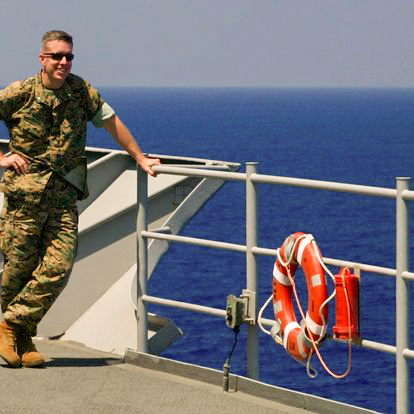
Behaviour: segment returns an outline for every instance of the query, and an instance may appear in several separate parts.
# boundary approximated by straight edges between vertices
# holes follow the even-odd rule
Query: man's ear
[[[44,65],[44,62],[46,58],[46,57],[40,53],[39,56],[39,61],[43,68]]]

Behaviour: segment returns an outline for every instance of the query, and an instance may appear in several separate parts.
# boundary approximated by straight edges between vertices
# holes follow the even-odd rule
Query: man
[[[78,215],[76,201],[87,197],[85,148],[87,122],[91,121],[97,126],[106,128],[118,143],[125,148],[143,170],[151,175],[157,175],[151,168],[161,162],[157,159],[151,159],[144,156],[133,136],[111,108],[88,82],[71,73],[72,61],[74,57],[72,36],[62,31],[53,30],[43,36],[40,56],[41,72],[22,81],[15,82],[0,92],[0,119],[6,122],[10,136],[10,154],[5,156],[0,151],[0,166],[5,170],[0,188],[4,193],[5,199],[0,218],[0,248],[4,254],[5,259],[1,290],[1,307],[4,319],[0,324],[0,356],[12,367],[24,366],[33,367],[44,365],[45,359],[36,349],[31,338],[36,335],[37,325],[66,285],[76,256]]]

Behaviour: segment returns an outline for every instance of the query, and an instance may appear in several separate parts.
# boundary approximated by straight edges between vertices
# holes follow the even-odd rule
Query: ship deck
[[[193,366],[190,367],[190,377],[181,375],[186,364],[179,363],[178,368],[162,370],[169,365],[162,359],[146,355],[126,353],[125,358],[117,355],[94,350],[75,342],[52,340],[36,340],[38,349],[48,357],[45,368],[31,369],[27,368],[11,369],[1,360],[0,367],[0,412],[27,413],[97,413],[101,414],[119,412],[124,414],[131,413],[152,414],[174,413],[187,414],[207,413],[211,414],[244,413],[266,414],[275,413],[295,413],[332,412],[329,408],[312,410],[289,406],[277,401],[279,388],[266,386],[276,398],[272,400],[234,390],[230,385],[230,392],[223,392],[219,377],[220,372]],[[310,400],[302,402],[321,408],[327,401],[310,396]],[[202,370],[204,381],[192,378],[196,369]],[[344,405],[348,412],[365,412],[357,408]],[[217,385],[208,381],[215,376]],[[149,368],[152,362],[157,368]],[[234,383],[234,376],[229,384]],[[241,386],[243,381],[238,377]],[[176,371],[179,375],[171,373]]]

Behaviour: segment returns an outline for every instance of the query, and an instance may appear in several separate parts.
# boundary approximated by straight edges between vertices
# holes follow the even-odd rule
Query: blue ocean
[[[102,88],[101,92],[138,139],[143,150],[150,153],[195,157],[240,162],[242,172],[246,162],[258,162],[259,173],[395,188],[397,176],[414,176],[414,89],[390,89],[198,88]],[[390,199],[267,185],[258,186],[259,229],[258,242],[259,247],[278,248],[289,234],[300,231],[314,234],[323,256],[395,268],[395,201]],[[354,346],[351,373],[342,381],[328,376],[315,356],[312,363],[319,373],[315,379],[309,378],[304,367],[288,356],[284,348],[275,344],[270,337],[260,333],[260,379],[268,383],[388,413],[395,413],[395,356]],[[149,284],[149,294],[224,309],[228,294],[239,295],[245,286],[245,258],[243,254],[178,244],[173,244],[154,272]],[[173,319],[185,334],[162,356],[221,370],[233,343],[233,333],[221,319],[186,311],[151,305],[148,310]],[[184,235],[245,244],[245,189],[242,183],[229,182],[213,197],[183,231]],[[361,331],[364,339],[395,345],[395,279],[389,276],[361,273]],[[328,366],[337,373],[345,372],[348,362],[348,347],[343,344],[326,341],[320,349]],[[273,257],[259,257],[259,307],[272,292]],[[242,326],[231,364],[231,372],[246,376],[246,331]],[[117,148],[107,133],[90,127],[88,145]],[[305,302],[305,280],[297,271],[297,283]],[[334,307],[330,306],[330,327],[334,322]],[[271,305],[263,316],[272,319],[273,315]],[[410,393],[414,396],[413,380]]]
[[[258,162],[259,173],[396,188],[395,177],[414,175],[414,89],[273,89],[227,88],[223,89],[107,88],[102,93],[137,137],[144,151],[156,154],[168,154],[240,162],[244,172],[246,162]],[[395,202],[389,199],[266,185],[258,185],[259,223],[258,246],[277,249],[288,234],[299,231],[313,234],[324,256],[395,268]],[[316,356],[312,361],[319,374],[315,379],[308,378],[304,367],[288,356],[284,348],[273,343],[269,336],[260,334],[260,379],[266,382],[388,413],[395,412],[395,356],[359,347],[353,347],[351,374],[343,380],[334,379],[324,371]],[[245,286],[245,258],[242,254],[179,244],[173,244],[156,269],[149,283],[149,294],[224,309],[228,294],[239,295]],[[185,333],[163,356],[221,369],[233,342],[233,333],[221,319],[179,310],[151,305],[149,310],[172,318]],[[228,182],[205,206],[183,231],[184,235],[245,244],[245,189],[242,183]],[[361,329],[363,338],[395,345],[395,281],[393,277],[363,273],[361,284]],[[347,345],[326,341],[321,350],[328,366],[337,373],[345,372],[348,362]],[[259,293],[261,306],[271,293],[273,257],[259,257]],[[231,362],[231,372],[246,375],[246,332],[243,326]],[[106,133],[90,128],[89,145],[110,147],[115,146]],[[297,278],[299,287],[303,287],[301,297],[305,301],[305,280],[298,271]],[[334,309],[331,305],[330,326],[334,323]],[[273,318],[271,305],[264,317]]]

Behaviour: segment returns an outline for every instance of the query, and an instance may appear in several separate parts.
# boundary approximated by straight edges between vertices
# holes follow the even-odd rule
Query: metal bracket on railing
[[[256,292],[245,289],[243,289],[241,297],[244,301],[245,306],[244,307],[244,319],[247,324],[254,325],[256,322]]]
[[[244,289],[241,294],[239,298],[232,295],[227,296],[226,318],[226,322],[227,326],[234,329],[236,326],[240,326],[243,322],[253,326],[256,322],[256,292]]]

